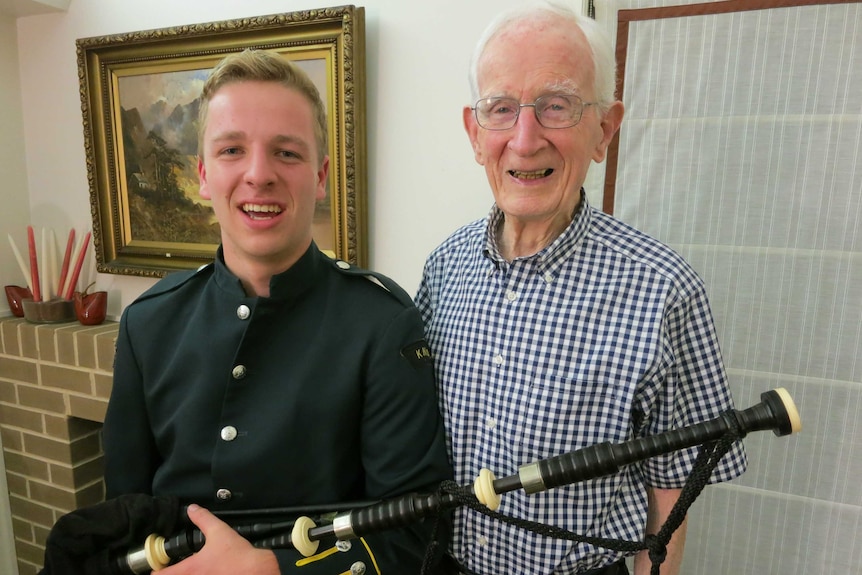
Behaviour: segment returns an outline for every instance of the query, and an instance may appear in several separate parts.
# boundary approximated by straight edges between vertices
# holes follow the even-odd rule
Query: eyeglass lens
[[[532,104],[520,104],[517,100],[510,98],[488,98],[478,101],[475,107],[477,120],[481,126],[487,129],[498,130],[507,129],[515,126],[522,107],[534,107],[539,123],[546,128],[562,128],[574,126],[580,121],[583,108],[583,102],[579,97],[567,95],[548,95],[537,98]]]

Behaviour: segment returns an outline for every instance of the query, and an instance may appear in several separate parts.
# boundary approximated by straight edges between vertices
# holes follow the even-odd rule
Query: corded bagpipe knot
[[[649,534],[645,537],[644,542],[648,550],[650,560],[653,566],[661,565],[666,560],[667,554],[667,548],[666,543],[657,536],[653,534]]]

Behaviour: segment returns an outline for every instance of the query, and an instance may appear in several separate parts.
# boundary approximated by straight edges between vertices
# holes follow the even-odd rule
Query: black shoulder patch
[[[425,340],[423,339],[406,346],[400,352],[401,356],[408,360],[415,369],[416,369],[433,364],[433,360],[430,348]]]

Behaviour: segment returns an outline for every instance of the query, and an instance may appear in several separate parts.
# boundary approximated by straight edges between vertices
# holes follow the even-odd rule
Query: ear
[[[600,124],[602,132],[602,138],[595,148],[592,158],[596,163],[600,163],[605,159],[608,146],[619,129],[624,115],[624,104],[620,101],[615,101],[603,115]]]
[[[478,141],[478,135],[479,127],[475,117],[475,115],[471,107],[465,106],[462,113],[462,118],[465,130],[470,140],[474,153],[474,157],[477,163],[484,166],[484,161],[482,155],[482,151]]]
[[[198,156],[198,160],[197,169],[199,177],[199,194],[201,198],[208,200],[212,199],[207,185],[206,170],[205,166],[200,156]]]
[[[326,195],[326,186],[328,174],[329,163],[330,159],[328,155],[323,157],[324,158],[317,172],[317,176],[318,180],[317,185],[317,191],[315,197],[318,202],[324,199]]]

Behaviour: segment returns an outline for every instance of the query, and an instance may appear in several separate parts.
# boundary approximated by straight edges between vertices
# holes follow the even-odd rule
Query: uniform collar
[[[313,241],[305,253],[287,270],[273,276],[270,281],[270,299],[283,300],[289,300],[295,298],[315,285],[324,269],[321,259],[325,257]],[[227,267],[224,261],[223,248],[219,246],[215,260],[215,280],[221,288],[238,297],[247,297],[240,281]]]
[[[573,253],[587,235],[591,220],[592,210],[588,202],[586,195],[582,187],[580,204],[569,226],[552,242],[534,255],[517,258],[518,260],[537,259],[542,265],[542,269],[546,271],[550,268],[557,268],[559,263],[570,258]],[[486,220],[484,255],[498,265],[506,263],[498,248],[496,238],[496,230],[503,222],[505,215],[496,204],[492,208]]]

